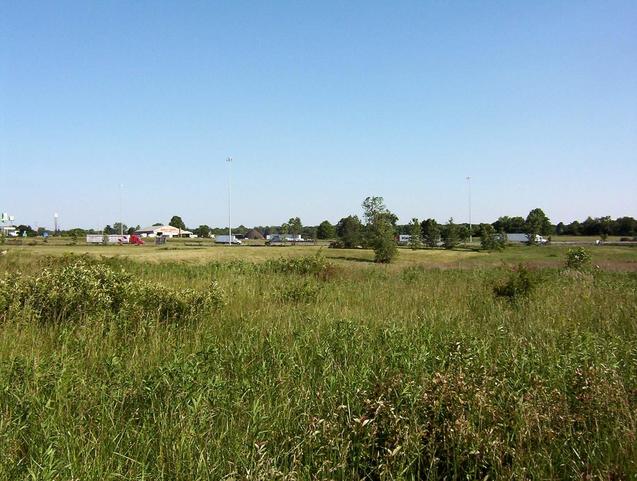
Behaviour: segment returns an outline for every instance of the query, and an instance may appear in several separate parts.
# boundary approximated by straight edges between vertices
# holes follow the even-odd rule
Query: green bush
[[[572,269],[582,270],[590,266],[591,262],[591,255],[588,251],[581,247],[578,247],[573,249],[569,249],[566,256],[566,267]]]
[[[319,297],[321,290],[320,286],[313,282],[306,280],[305,281],[286,285],[281,288],[277,293],[278,300],[282,302],[293,303],[308,303],[315,302]]]
[[[157,284],[135,281],[131,275],[123,270],[118,270],[108,264],[82,259],[71,261],[63,259],[54,261],[36,276],[17,276],[0,278],[0,318],[5,317],[11,312],[26,311],[34,318],[42,322],[53,322],[76,321],[90,315],[117,315],[124,312],[138,316],[158,316],[163,320],[178,320],[202,311],[221,307],[224,302],[223,292],[215,282],[209,289],[202,292],[189,289],[176,289]]]
[[[292,258],[288,258],[270,259],[260,265],[265,272],[278,273],[299,274],[303,275],[308,274],[313,274],[318,275],[325,270],[331,268],[332,264],[320,254],[313,256],[307,256]]]
[[[529,296],[530,293],[535,289],[537,282],[531,275],[528,269],[524,265],[520,264],[517,268],[512,271],[507,280],[503,283],[495,286],[493,290],[495,296],[505,298],[513,302],[518,301]]]

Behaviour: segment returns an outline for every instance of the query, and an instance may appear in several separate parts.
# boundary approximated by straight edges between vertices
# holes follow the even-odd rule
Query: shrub
[[[588,251],[581,247],[578,247],[573,249],[569,249],[566,256],[566,266],[567,268],[580,270],[589,267],[591,263],[591,255]]]
[[[292,258],[287,258],[271,259],[261,264],[261,268],[267,272],[277,273],[306,274],[311,274],[318,275],[325,270],[331,268],[332,264],[319,253],[314,256],[308,256]]]
[[[496,285],[493,290],[495,297],[502,297],[514,302],[519,300],[528,296],[536,286],[536,282],[531,276],[530,272],[524,265],[520,264],[517,268],[513,270],[506,281],[502,284]]]
[[[223,292],[215,282],[210,289],[202,292],[189,289],[176,289],[157,284],[136,282],[130,274],[104,263],[83,259],[75,260],[69,263],[68,259],[54,261],[35,276],[17,276],[0,279],[0,311],[6,316],[8,311],[20,310],[29,312],[35,319],[44,322],[76,321],[90,315],[117,315],[123,312],[140,316],[159,315],[162,320],[173,320],[189,317],[198,312],[221,307],[224,302]]]
[[[319,297],[321,290],[320,286],[315,283],[306,280],[303,282],[290,284],[284,286],[278,291],[277,296],[280,302],[301,303],[308,303],[315,302]]]

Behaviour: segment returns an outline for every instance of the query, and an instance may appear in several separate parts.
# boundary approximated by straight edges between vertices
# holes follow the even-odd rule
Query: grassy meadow
[[[0,479],[75,480],[261,480],[572,479],[637,480],[637,248],[618,246],[591,247],[591,268],[565,269],[565,246],[519,247],[491,253],[470,249],[401,251],[394,264],[374,265],[372,251],[328,249],[314,246],[274,247],[219,247],[174,242],[164,247],[58,245],[6,246],[0,264]]]

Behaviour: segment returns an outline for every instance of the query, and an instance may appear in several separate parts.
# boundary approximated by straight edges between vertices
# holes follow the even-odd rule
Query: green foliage
[[[277,297],[280,302],[287,303],[310,303],[318,301],[321,291],[321,285],[306,279],[302,281],[291,281],[280,288],[277,293]]]
[[[410,224],[410,237],[409,246],[414,250],[418,249],[422,247],[421,232],[421,227],[417,218],[413,218]]]
[[[220,308],[223,304],[223,293],[217,284],[213,283],[208,290],[201,292],[188,289],[175,289],[156,284],[135,281],[131,275],[121,270],[116,270],[108,265],[85,259],[79,259],[67,263],[55,263],[33,276],[19,276],[6,277],[0,280],[0,313],[0,319],[11,311],[25,310],[31,317],[43,323],[77,322],[93,315],[108,316],[135,312],[137,317],[158,316],[162,320],[180,320],[212,308]]]
[[[536,244],[536,236],[543,235],[549,235],[552,229],[550,221],[541,208],[537,208],[530,211],[526,219],[524,232],[528,235],[529,240],[529,244]]]
[[[453,218],[450,218],[448,222],[443,230],[443,242],[445,249],[452,249],[456,247],[460,242],[458,226],[453,222]]]
[[[517,302],[529,296],[532,291],[536,288],[537,282],[531,275],[527,267],[521,264],[517,268],[512,271],[507,279],[504,283],[499,284],[494,287],[493,292],[496,297],[502,297],[512,302]]]
[[[480,224],[480,230],[481,248],[485,250],[500,250],[504,248],[505,241],[505,237],[502,235],[496,235],[495,230],[491,224]]]
[[[294,274],[301,274],[299,275],[310,274],[319,275],[328,270],[332,269],[333,265],[323,256],[319,254],[314,256],[294,257],[283,257],[276,259],[270,259],[263,263],[258,265],[258,269],[264,272]]]
[[[377,214],[369,227],[370,233],[370,244],[374,251],[375,257],[375,262],[382,263],[390,263],[398,253],[397,245],[396,245],[394,228],[388,215]]]
[[[340,240],[345,248],[354,248],[362,244],[362,233],[363,227],[358,217],[356,216],[349,216],[341,219],[336,226],[336,232]]]
[[[317,239],[334,239],[336,236],[336,229],[329,221],[325,220],[318,226],[317,233]]]
[[[185,230],[187,230],[184,222],[180,216],[174,215],[171,219],[169,223],[169,225],[178,229]]]
[[[437,247],[438,243],[441,238],[441,230],[439,225],[435,220],[430,218],[422,222],[421,227],[423,240],[427,247]]]
[[[210,237],[211,229],[208,225],[201,225],[193,231],[194,234],[201,238],[208,238]]]
[[[591,263],[591,254],[586,250],[582,247],[576,247],[568,250],[566,257],[566,267],[571,269],[582,270],[590,267]]]
[[[127,259],[100,261],[95,264],[131,276],[136,284],[170,286],[170,290],[206,292],[215,278],[229,291],[222,311],[187,313],[201,299],[194,297],[183,304],[160,288],[151,295],[162,300],[156,305],[142,293],[132,295],[146,310],[124,303],[117,316],[100,311],[60,325],[34,322],[29,308],[10,308],[0,330],[0,479],[141,479],[350,480],[586,479],[629,480],[637,476],[637,447],[634,442],[637,382],[634,365],[637,342],[637,277],[627,272],[598,272],[595,277],[546,268],[529,274],[543,279],[517,309],[493,297],[492,285],[504,276],[500,269],[434,269],[408,259],[437,257],[435,252],[406,254],[399,268],[343,260],[355,253],[331,252],[345,269],[331,283],[319,283],[313,273],[302,274],[282,261],[280,270],[272,273],[264,264],[240,260],[197,263],[167,261],[137,262]],[[77,260],[49,262],[18,249],[0,258],[0,267],[14,280],[45,267],[57,270]],[[193,317],[197,323],[154,322],[160,317]],[[506,253],[523,255],[536,249],[512,248]],[[441,258],[463,254],[439,252]],[[173,312],[159,312],[177,302]],[[554,246],[545,251],[563,252]]]
[[[289,226],[289,232],[293,234],[293,235],[297,235],[301,233],[303,228],[301,220],[299,217],[293,217],[295,218],[290,218],[287,225]]]

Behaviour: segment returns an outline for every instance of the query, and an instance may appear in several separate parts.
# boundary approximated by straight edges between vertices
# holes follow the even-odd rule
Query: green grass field
[[[42,245],[4,246],[0,267],[6,278],[0,285],[0,479],[84,480],[333,479],[637,479],[637,248],[620,246],[590,247],[593,267],[582,270],[564,269],[567,246],[517,247],[498,252],[401,249],[396,264],[374,265],[371,251],[330,249],[312,246],[258,247],[187,246],[179,241],[164,247]],[[494,288],[509,284],[508,297],[494,295]],[[521,262],[529,266],[528,277],[512,268]]]

